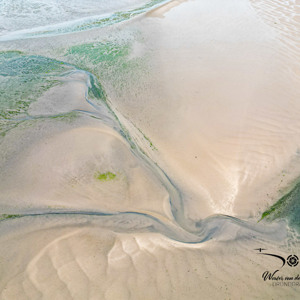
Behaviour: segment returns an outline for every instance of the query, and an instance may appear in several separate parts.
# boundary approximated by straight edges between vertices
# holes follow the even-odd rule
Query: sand
[[[271,252],[286,256],[289,252],[284,248],[280,248],[274,237],[278,238],[278,227],[273,234],[269,232],[269,243],[250,240],[248,231],[232,227],[222,232],[222,237],[202,244],[187,244],[171,240],[157,233],[117,233],[102,227],[97,218],[64,216],[64,217],[30,217],[11,221],[9,225],[1,226],[1,298],[6,299],[156,299],[208,299],[212,298],[231,299],[279,299],[283,297],[287,299],[296,299],[299,287],[273,287],[269,281],[265,282],[261,277],[264,271],[280,268],[280,261],[260,256],[253,250],[258,246],[266,248]],[[286,268],[280,273],[287,276],[296,276],[297,271]]]
[[[126,115],[149,135],[159,150],[168,172],[186,193],[192,218],[204,217],[212,213],[222,213],[246,217],[257,214],[257,206],[272,201],[265,195],[274,193],[274,186],[257,197],[253,193],[265,187],[271,179],[276,181],[287,168],[297,153],[299,146],[299,121],[298,116],[299,78],[290,73],[288,65],[297,63],[284,50],[284,46],[280,40],[280,33],[269,27],[252,10],[248,1],[230,1],[224,4],[219,1],[188,1],[165,13],[163,18],[157,18],[159,9],[137,25],[144,29],[145,50],[153,59],[149,75],[144,83],[148,88],[144,89],[139,86],[134,91],[114,99],[118,104],[122,112]]]
[[[17,31],[0,36],[2,50],[22,50],[27,66],[30,55],[50,57],[68,68],[62,71],[47,70],[46,81],[55,83],[30,104],[27,111],[12,120],[0,140],[0,299],[113,299],[295,299],[299,297],[300,281],[294,280],[291,286],[277,285],[271,280],[264,281],[262,273],[278,271],[279,276],[297,277],[300,266],[292,267],[273,257],[261,255],[258,249],[286,258],[290,255],[299,255],[299,233],[284,220],[272,222],[260,221],[262,213],[280,198],[299,177],[300,118],[299,87],[299,5],[293,2],[233,0],[191,0],[187,1],[171,1],[125,21],[105,27],[63,35],[28,37]]]

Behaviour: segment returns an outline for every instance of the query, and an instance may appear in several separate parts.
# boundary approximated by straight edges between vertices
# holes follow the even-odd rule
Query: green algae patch
[[[112,180],[116,178],[116,174],[112,173],[113,172],[108,172],[104,173],[96,172],[94,176],[95,178],[96,179],[102,181],[108,181]]]
[[[295,228],[300,232],[300,217],[299,219],[300,211],[300,180],[294,186],[273,205],[262,214],[260,221],[264,219],[268,221],[272,221],[278,219],[286,219],[289,225]]]
[[[31,55],[26,55],[19,51],[11,51],[9,52],[0,52],[0,131],[3,132],[13,127],[16,120],[21,119],[28,116],[28,112],[29,106],[48,90],[53,87],[62,83],[57,78],[63,73],[71,69],[71,68],[62,62],[41,56]]]
[[[155,151],[159,150],[154,146],[152,142],[147,136],[143,134],[144,138],[149,142],[150,148],[153,150],[157,150]]]
[[[99,43],[94,43],[77,45],[72,47],[67,51],[66,55],[72,55],[77,57],[79,63],[82,58],[89,61],[93,64],[98,64],[102,62],[112,62],[112,61],[125,56],[129,54],[129,45],[121,45],[111,42],[103,43]]]
[[[98,80],[102,83],[108,84],[111,88],[118,90],[122,93],[124,89],[128,89],[126,82],[137,82],[139,78],[141,78],[145,72],[146,65],[143,57],[131,55],[134,53],[133,48],[133,43],[136,37],[130,37],[120,42],[114,39],[99,42],[75,45],[66,50],[64,58],[67,62],[81,69],[88,71],[96,76]]]
[[[147,143],[148,142],[151,149],[154,150],[158,151],[159,150],[155,147],[150,139],[151,138],[149,138],[138,128],[137,128],[143,136],[146,141],[147,139]]]
[[[118,87],[123,81],[119,74],[130,76],[131,80],[137,80],[141,74],[136,74],[139,70],[143,70],[142,61],[141,57],[135,58],[131,58],[132,50],[132,41],[130,39],[121,43],[114,40],[104,42],[100,42],[76,45],[69,48],[65,54],[65,59],[70,63],[78,67],[78,68],[86,70],[95,75],[99,80],[105,78],[107,82],[116,82]]]
[[[0,216],[0,221],[3,220],[8,219],[12,219],[21,217],[21,215],[15,214],[3,214],[1,215]]]
[[[24,53],[20,51],[16,50],[10,50],[8,51],[0,51],[0,62],[5,61],[3,60],[8,59],[23,55],[24,55]]]
[[[275,220],[273,219],[279,218],[282,212],[282,209],[285,203],[284,204],[286,195],[284,196],[267,210],[263,213],[260,220],[259,221],[263,220],[265,218],[271,220]]]
[[[67,113],[53,116],[49,116],[48,118],[53,119],[60,120],[58,121],[63,121],[69,123],[71,123],[77,119],[79,115],[79,113],[75,111],[74,111]]]

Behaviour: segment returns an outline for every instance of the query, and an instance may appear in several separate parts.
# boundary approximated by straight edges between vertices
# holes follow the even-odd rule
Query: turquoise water
[[[278,200],[278,201],[262,214],[262,219],[265,219],[269,221],[272,221],[280,219],[286,219],[291,227],[293,227],[300,231],[300,182],[298,182],[293,188]]]
[[[168,0],[152,0],[148,2],[142,1],[137,2],[134,9],[122,10],[118,11],[118,7],[123,8],[124,4],[118,6],[117,2],[110,10],[106,10],[104,6],[101,11],[101,3],[100,6],[100,12],[98,7],[99,3],[94,3],[95,8],[94,15],[98,10],[98,13],[104,12],[103,14],[86,16],[79,14],[73,21],[72,19],[66,22],[61,22],[61,20],[65,20],[62,14],[59,19],[55,20],[53,25],[44,25],[46,22],[40,22],[40,26],[34,28],[22,29],[13,31],[6,33],[5,31],[0,37],[0,41],[31,38],[37,37],[52,36],[88,30],[96,28],[100,28],[122,22],[130,19],[136,16],[146,12],[164,3],[168,2]],[[3,15],[8,18],[13,11],[12,10]],[[45,14],[48,18],[49,13]],[[107,2],[103,1],[104,5]],[[23,21],[21,18],[21,25]],[[55,3],[53,7],[56,7]]]

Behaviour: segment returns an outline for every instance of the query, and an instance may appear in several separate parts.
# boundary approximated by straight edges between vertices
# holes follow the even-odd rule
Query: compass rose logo
[[[287,260],[287,264],[291,267],[293,267],[297,266],[299,262],[299,258],[295,255],[292,255],[288,256]]]

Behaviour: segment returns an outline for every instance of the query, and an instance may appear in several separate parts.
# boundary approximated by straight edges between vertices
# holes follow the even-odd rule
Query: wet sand
[[[279,269],[280,276],[297,276],[299,268],[292,268],[276,259],[259,255],[259,247],[285,258],[292,254],[299,255],[299,235],[283,220],[273,222],[259,221],[263,212],[278,200],[299,176],[300,112],[299,95],[299,52],[297,41],[299,7],[288,1],[289,12],[278,1],[214,0],[172,2],[111,27],[66,35],[4,42],[1,49],[20,49],[26,54],[15,54],[25,68],[31,55],[47,56],[58,61],[69,69],[46,76],[56,84],[30,104],[21,122],[5,131],[0,140],[0,299],[263,299],[297,299],[300,286],[272,286],[272,281],[263,281],[262,273]],[[37,56],[35,64],[42,64]]]

